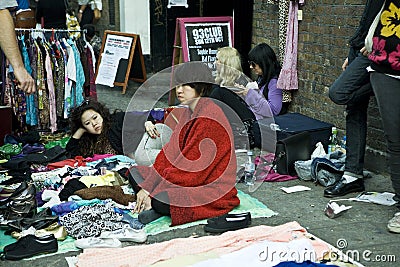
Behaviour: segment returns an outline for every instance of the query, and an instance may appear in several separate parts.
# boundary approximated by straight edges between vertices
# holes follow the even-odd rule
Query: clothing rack
[[[94,67],[93,60],[94,56],[86,40],[85,33],[88,31],[84,29],[59,29],[55,28],[47,29],[25,28],[15,28],[14,31],[18,40],[18,44],[21,45],[21,55],[24,61],[25,66],[29,65],[32,70],[32,75],[41,90],[38,90],[34,93],[24,98],[21,92],[15,89],[16,83],[12,76],[7,76],[9,72],[6,67],[6,62],[2,63],[1,70],[3,78],[2,91],[0,96],[1,104],[3,103],[5,94],[10,98],[7,101],[14,109],[15,116],[17,116],[19,130],[23,131],[28,127],[34,127],[40,130],[46,130],[56,131],[61,124],[61,129],[65,123],[63,120],[69,116],[70,103],[66,100],[70,98],[74,101],[80,100],[81,95],[87,97],[96,95],[96,89],[94,81]],[[76,79],[73,80],[67,77],[67,63],[70,58],[75,59],[69,68],[74,68]],[[80,33],[80,37],[70,36],[75,34]],[[29,40],[24,37],[29,34]],[[69,46],[65,46],[68,42]]]

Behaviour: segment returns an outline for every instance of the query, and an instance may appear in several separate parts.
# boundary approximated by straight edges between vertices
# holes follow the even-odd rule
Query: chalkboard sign
[[[96,84],[101,84],[113,87],[114,85],[123,87],[122,94],[125,94],[127,85],[129,79],[140,82],[144,82],[146,79],[146,72],[141,47],[139,35],[105,30],[100,55],[96,71]]]
[[[208,63],[211,68],[214,64],[218,48],[228,46],[233,46],[233,22],[232,17],[194,17],[190,18],[177,18],[176,21],[175,37],[173,55],[173,65],[191,61],[200,61]],[[175,105],[175,99],[174,91],[172,90],[169,97],[169,105]]]
[[[214,63],[218,47],[232,46],[233,42],[233,26],[231,17],[197,17],[193,18],[177,18],[176,27],[173,58],[173,65],[190,61],[199,61],[211,63]]]

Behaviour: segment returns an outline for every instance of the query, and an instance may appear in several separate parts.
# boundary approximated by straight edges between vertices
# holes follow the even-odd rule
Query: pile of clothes
[[[17,241],[4,247],[1,258],[11,260],[17,260],[45,253],[58,252],[59,244],[69,236],[76,239],[75,244],[76,248],[103,247],[122,247],[122,241],[141,243],[146,241],[147,235],[143,229],[144,225],[131,215],[130,211],[135,207],[135,196],[128,181],[127,170],[136,163],[126,156],[105,154],[86,158],[79,157],[69,158],[65,149],[59,145],[48,148],[36,142],[32,143],[5,144],[15,148],[12,153],[7,153],[0,165],[0,226],[5,233],[14,237]],[[18,149],[23,147],[37,148],[28,150]]]

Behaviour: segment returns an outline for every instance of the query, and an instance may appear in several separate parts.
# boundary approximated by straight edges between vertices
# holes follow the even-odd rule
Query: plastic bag
[[[94,24],[95,24],[100,20],[101,16],[101,12],[97,7],[92,11],[94,12],[93,23]]]
[[[327,155],[323,146],[321,142],[319,142],[315,145],[316,147],[314,150],[311,155],[311,160],[301,161],[296,161],[294,165],[295,165],[295,170],[300,180],[308,181],[313,180],[313,178],[311,174],[311,164],[314,158],[323,158],[327,156]]]
[[[316,147],[311,155],[311,159],[317,158],[320,157],[325,157],[327,155],[323,146],[321,142],[319,142],[315,145]]]

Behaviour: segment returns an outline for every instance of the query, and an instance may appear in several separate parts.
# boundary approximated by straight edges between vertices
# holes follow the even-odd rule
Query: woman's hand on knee
[[[146,121],[145,124],[145,129],[147,134],[152,138],[160,137],[160,134],[154,124],[150,121]]]
[[[135,213],[139,213],[145,210],[151,209],[151,198],[149,194],[150,193],[143,189],[141,189],[136,195],[136,205],[134,210],[132,211]]]

